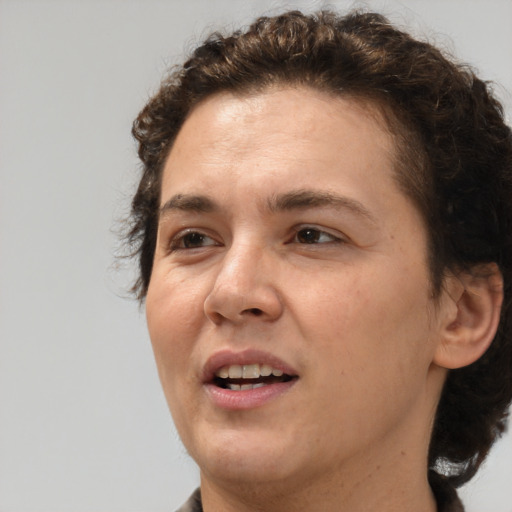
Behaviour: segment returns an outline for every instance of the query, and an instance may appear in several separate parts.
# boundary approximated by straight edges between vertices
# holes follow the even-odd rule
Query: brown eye
[[[318,241],[320,236],[320,232],[317,230],[311,229],[307,228],[309,229],[304,229],[300,230],[297,234],[297,241],[301,243],[305,243],[310,244],[319,242]]]
[[[182,240],[183,242],[183,246],[187,248],[191,248],[198,247],[203,245],[205,241],[206,236],[199,233],[190,233],[186,235],[185,235]]]
[[[303,244],[313,244],[333,242],[340,241],[337,237],[326,232],[315,228],[308,227],[297,231],[296,238],[296,242]]]
[[[171,247],[173,249],[191,249],[204,247],[209,246],[217,245],[217,242],[210,237],[200,232],[194,231],[190,231],[180,235],[172,242]]]

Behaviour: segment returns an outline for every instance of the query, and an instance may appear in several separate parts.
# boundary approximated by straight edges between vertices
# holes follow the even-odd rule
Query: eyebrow
[[[269,212],[273,213],[296,210],[305,210],[310,208],[323,207],[328,207],[340,210],[347,210],[376,224],[377,222],[375,216],[361,203],[354,199],[329,192],[305,189],[301,189],[281,194],[277,194],[268,199],[266,204],[266,208]],[[163,216],[172,211],[178,211],[204,213],[209,213],[221,210],[220,206],[207,196],[190,194],[177,194],[164,203],[159,210],[159,215]]]
[[[268,200],[268,209],[272,212],[296,210],[300,210],[318,207],[328,207],[340,210],[347,210],[357,215],[365,218],[373,223],[377,223],[376,219],[372,213],[361,203],[354,199],[329,192],[305,189],[307,190],[302,190],[292,191],[284,194],[276,195]]]
[[[215,202],[205,196],[200,195],[178,194],[166,201],[164,205],[160,207],[159,212],[160,216],[164,215],[171,211],[184,211],[204,213],[215,211],[219,209]]]

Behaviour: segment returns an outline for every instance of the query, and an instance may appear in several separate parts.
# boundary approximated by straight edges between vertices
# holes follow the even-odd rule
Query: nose
[[[283,309],[281,298],[276,288],[276,263],[261,249],[252,245],[245,245],[228,249],[224,257],[220,262],[212,289],[205,299],[204,310],[207,317],[216,324],[227,322],[238,324],[257,317],[263,321],[274,321],[281,316]]]

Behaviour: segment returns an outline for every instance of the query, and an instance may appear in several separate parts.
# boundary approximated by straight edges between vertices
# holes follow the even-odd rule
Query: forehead
[[[175,182],[200,171],[205,177],[214,180],[217,171],[221,166],[224,172],[228,169],[261,174],[261,178],[283,172],[283,167],[295,167],[297,171],[307,167],[313,173],[326,166],[332,166],[337,157],[344,159],[344,166],[367,174],[361,178],[368,179],[369,166],[394,168],[395,156],[395,144],[379,107],[370,101],[348,97],[336,96],[305,87],[281,87],[254,94],[236,95],[224,92],[206,98],[193,109],[176,137],[164,167],[163,189]]]

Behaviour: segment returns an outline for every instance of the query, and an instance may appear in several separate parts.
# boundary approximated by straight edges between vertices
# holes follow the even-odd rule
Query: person
[[[327,11],[307,15],[294,11],[258,19],[244,31],[209,36],[180,68],[171,71],[132,125],[143,165],[142,176],[133,200],[128,240],[139,263],[140,275],[132,291],[145,303],[148,327],[161,382],[175,423],[186,449],[200,467],[201,485],[180,511],[463,511],[455,489],[472,478],[505,425],[512,392],[511,284],[512,280],[512,135],[489,85],[434,47],[394,27],[380,14],[356,11],[343,16]]]

